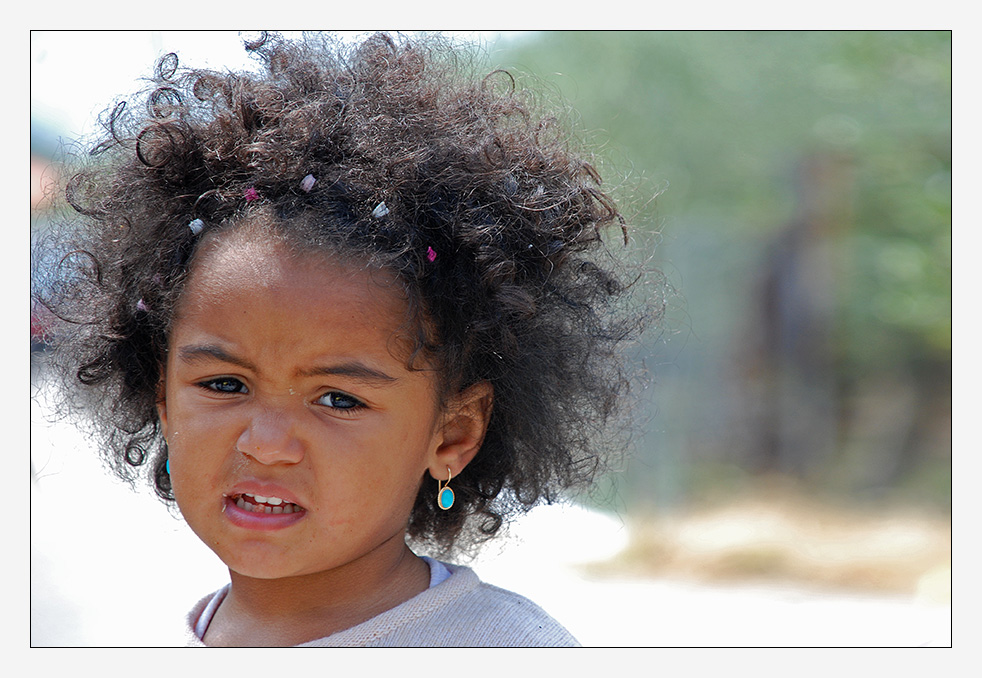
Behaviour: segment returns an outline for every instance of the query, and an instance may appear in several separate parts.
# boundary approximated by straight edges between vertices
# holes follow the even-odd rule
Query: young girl
[[[482,582],[472,570],[416,553],[449,558],[494,536],[510,517],[590,482],[605,467],[607,435],[629,382],[617,348],[640,330],[643,321],[621,304],[626,288],[600,235],[612,223],[616,241],[627,234],[593,167],[572,152],[553,120],[537,117],[507,72],[469,81],[439,40],[396,40],[380,33],[351,48],[321,36],[294,42],[267,36],[246,46],[262,64],[261,74],[179,69],[176,55],[163,56],[139,105],[119,103],[105,121],[106,138],[92,150],[92,162],[69,181],[65,196],[80,217],[46,303],[64,322],[53,358],[73,383],[65,400],[95,422],[110,466],[125,479],[144,466],[158,495],[177,506],[191,528],[228,566],[231,584],[201,599],[187,617],[187,640],[191,645],[574,646],[577,640],[533,602]]]

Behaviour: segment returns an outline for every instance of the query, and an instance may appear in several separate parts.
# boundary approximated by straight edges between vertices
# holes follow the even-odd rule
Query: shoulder
[[[398,607],[366,623],[377,631],[386,630],[364,644],[386,646],[503,647],[569,647],[580,645],[565,628],[531,600],[510,591],[482,582],[474,571],[464,566],[445,564],[452,574],[448,579]],[[343,639],[335,635],[331,640],[338,641]],[[368,630],[355,627],[354,632]]]
[[[578,646],[576,639],[556,620],[537,604],[522,595],[482,582],[474,592],[461,601],[460,611],[466,617],[483,626],[482,636],[489,644],[519,647],[532,646]]]

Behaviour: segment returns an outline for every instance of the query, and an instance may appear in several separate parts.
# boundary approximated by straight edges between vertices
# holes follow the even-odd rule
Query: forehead
[[[306,252],[290,246],[284,239],[261,229],[241,228],[220,234],[205,242],[197,254],[185,289],[177,308],[174,330],[187,330],[189,324],[212,327],[233,324],[239,328],[247,326],[260,337],[280,342],[296,340],[311,333],[341,327],[347,332],[354,332],[391,342],[409,334],[410,320],[405,290],[397,277],[388,271],[369,268],[325,252]]]
[[[233,230],[220,233],[204,243],[196,257],[190,274],[186,296],[193,297],[196,290],[207,288],[233,293],[246,284],[273,292],[278,290],[315,295],[333,292],[338,297],[342,292],[364,294],[403,312],[407,305],[405,291],[396,275],[387,270],[371,267],[329,251],[305,250],[291,243],[283,235],[260,226],[247,224]]]

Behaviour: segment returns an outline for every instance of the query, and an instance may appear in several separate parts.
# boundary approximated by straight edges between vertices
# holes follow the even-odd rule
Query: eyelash
[[[356,398],[342,392],[332,391],[326,393],[315,401],[319,403],[326,398],[332,401],[336,399],[342,399],[349,402],[347,407],[338,407],[337,404],[324,404],[325,407],[347,413],[356,411],[366,407],[363,403]]]
[[[315,402],[331,409],[346,413],[365,408],[365,404],[356,398],[345,393],[337,391],[330,391],[319,397]],[[228,394],[241,393],[245,392],[245,386],[240,380],[230,377],[222,377],[204,381],[197,384],[202,388],[213,393]],[[335,400],[347,401],[347,406],[338,406]],[[323,399],[328,399],[333,404],[322,403]],[[233,388],[225,388],[230,386]]]
[[[221,377],[200,382],[198,385],[206,390],[218,393],[226,394],[241,393],[245,387],[243,383],[237,379],[229,377]],[[228,389],[219,387],[220,384],[234,386],[234,389]]]

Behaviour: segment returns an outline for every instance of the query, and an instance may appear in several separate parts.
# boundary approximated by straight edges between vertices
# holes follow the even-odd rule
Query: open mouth
[[[256,495],[248,493],[237,494],[229,497],[238,508],[250,512],[263,514],[290,514],[303,512],[305,508],[277,497]]]

